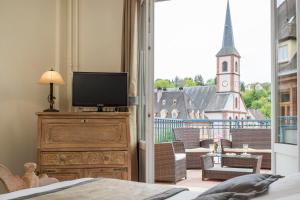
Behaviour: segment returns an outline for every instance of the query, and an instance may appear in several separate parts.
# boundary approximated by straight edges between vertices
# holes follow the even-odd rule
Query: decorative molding
[[[68,0],[67,5],[68,16],[67,17],[67,82],[68,86],[67,88],[68,110],[70,111],[74,110],[73,109],[71,102],[72,102],[72,86],[71,88],[72,82],[73,72],[75,71],[79,71],[79,0]]]
[[[56,0],[55,16],[55,57],[54,68],[55,70],[60,72],[61,66],[61,0]],[[58,87],[56,87],[54,91],[54,94],[56,98],[56,102],[60,102],[59,100],[60,96],[59,93],[60,88]],[[60,107],[59,103],[57,105],[59,110],[59,108]]]

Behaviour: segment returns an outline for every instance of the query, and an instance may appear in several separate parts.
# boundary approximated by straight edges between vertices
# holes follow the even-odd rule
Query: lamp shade
[[[61,75],[57,72],[51,69],[51,70],[44,72],[40,78],[39,83],[42,84],[47,84],[51,83],[58,84],[64,84],[64,81]]]

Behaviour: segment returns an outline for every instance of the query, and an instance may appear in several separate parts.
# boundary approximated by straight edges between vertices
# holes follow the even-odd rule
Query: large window
[[[284,62],[288,62],[288,45],[282,45],[284,46],[280,46],[278,49],[278,62],[280,63]]]

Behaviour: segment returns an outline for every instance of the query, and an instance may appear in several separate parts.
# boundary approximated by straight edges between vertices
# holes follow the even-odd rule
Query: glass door
[[[139,18],[138,27],[139,36],[138,40],[139,44],[139,96],[138,119],[139,147],[139,181],[151,183],[155,182],[154,181],[154,144],[153,140],[154,136],[153,131],[153,117],[152,115],[153,111],[152,107],[153,103],[153,84],[154,80],[153,53],[153,40],[152,36],[153,30],[153,0],[140,0],[139,11]]]
[[[299,139],[298,122],[297,118],[298,114],[298,72],[298,43],[297,39],[298,31],[297,23],[298,19],[297,13],[299,6],[297,0],[272,0],[272,81],[272,96],[273,94],[272,103],[273,107],[272,112],[272,140],[273,146],[272,169],[274,173],[285,175],[299,171]],[[285,164],[289,162],[289,166]]]

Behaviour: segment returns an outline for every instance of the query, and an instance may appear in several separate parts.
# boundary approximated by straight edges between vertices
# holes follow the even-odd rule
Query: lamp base
[[[59,110],[55,109],[51,108],[53,109],[50,108],[43,111],[44,112],[59,112]]]

